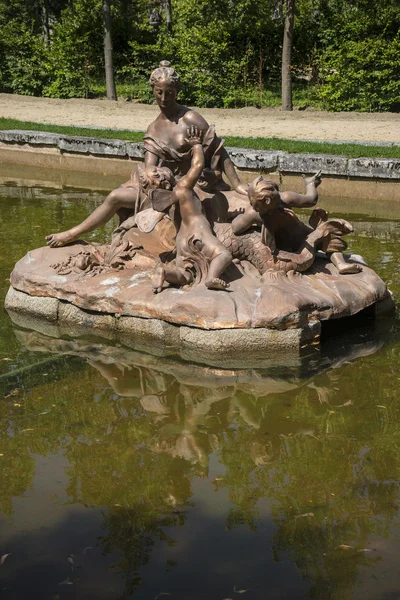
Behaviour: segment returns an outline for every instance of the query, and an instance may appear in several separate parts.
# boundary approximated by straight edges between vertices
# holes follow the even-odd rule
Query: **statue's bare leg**
[[[51,234],[45,237],[47,243],[51,248],[63,246],[77,239],[84,234],[94,230],[108,222],[116,213],[119,209],[123,208],[134,209],[137,196],[137,188],[118,188],[110,193],[102,204],[94,210],[92,214],[80,224],[64,232]]]
[[[362,267],[360,264],[347,262],[342,253],[340,252],[335,252],[330,255],[330,259],[337,269],[340,274],[353,274],[362,271]]]
[[[228,283],[221,279],[221,275],[224,271],[229,265],[232,261],[232,257],[230,253],[224,249],[211,261],[207,278],[204,282],[207,288],[212,289],[224,290],[229,287],[229,283]]]
[[[191,272],[184,268],[176,266],[158,265],[152,279],[153,291],[155,293],[159,293],[163,290],[163,285],[165,281],[175,286],[182,287],[191,283],[193,279]]]
[[[162,291],[164,280],[165,282],[165,270],[163,266],[159,265],[156,269],[152,279],[153,292],[155,293],[159,293]]]

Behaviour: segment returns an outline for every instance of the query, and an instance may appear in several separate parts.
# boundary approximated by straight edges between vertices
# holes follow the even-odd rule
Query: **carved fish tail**
[[[193,234],[188,240],[188,246],[192,256],[185,259],[185,263],[188,263],[189,268],[194,271],[194,284],[198,284],[207,278],[208,273],[209,269],[209,262],[202,252],[196,248],[195,244],[197,240]]]
[[[287,272],[292,270],[298,272],[304,272],[312,265],[315,259],[316,248],[308,244],[297,252],[292,252],[278,251],[275,258],[275,269]]]
[[[222,224],[216,223],[214,227],[215,233],[220,242],[231,252],[233,258],[241,260],[247,260],[257,268],[261,274],[273,266],[274,260],[270,248],[263,244],[260,233],[256,231],[253,231],[239,235],[235,235],[230,224]]]
[[[262,242],[261,236],[253,234],[252,232],[251,237],[252,235],[251,246],[252,251],[247,259],[258,269],[261,274],[264,274],[267,270],[275,267],[275,263],[273,255],[270,248]]]

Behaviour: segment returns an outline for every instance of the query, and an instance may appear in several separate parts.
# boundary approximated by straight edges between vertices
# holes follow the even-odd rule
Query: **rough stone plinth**
[[[11,277],[11,285],[16,289],[32,296],[56,298],[91,312],[112,315],[156,319],[174,324],[203,329],[240,329],[263,328],[282,330],[307,326],[310,322],[353,315],[371,305],[384,299],[388,293],[385,285],[375,272],[365,265],[360,273],[349,275],[339,275],[333,265],[325,259],[319,256],[307,274],[295,274],[267,273],[262,277],[255,274],[253,269],[247,274],[233,264],[226,273],[231,285],[227,291],[208,290],[205,286],[199,285],[183,289],[167,288],[159,294],[153,294],[151,277],[157,259],[138,251],[124,270],[111,270],[92,277],[80,274],[59,275],[52,267],[85,248],[83,244],[78,243],[71,246],[53,249],[45,247],[31,251],[17,263]]]
[[[331,368],[339,366],[345,361],[349,361],[369,355],[379,349],[385,341],[393,323],[391,319],[385,319],[377,322],[359,335],[355,334],[350,343],[337,344],[331,349],[325,345],[319,356],[315,351],[301,355],[288,352],[268,357],[262,364],[260,360],[252,367],[246,356],[236,357],[237,366],[233,367],[233,360],[228,367],[226,359],[223,369],[220,362],[215,362],[216,367],[208,360],[209,367],[196,363],[200,355],[196,355],[195,362],[184,362],[178,358],[176,348],[167,346],[162,350],[154,344],[150,352],[141,352],[138,347],[132,346],[114,345],[97,340],[78,336],[60,337],[53,325],[53,331],[44,332],[37,328],[27,328],[27,320],[23,321],[23,329],[16,327],[14,333],[21,344],[31,352],[51,353],[62,356],[69,355],[76,356],[89,361],[93,368],[98,368],[103,377],[109,375],[109,383],[116,393],[126,396],[137,396],[136,378],[132,376],[136,369],[145,369],[145,374],[152,383],[163,380],[163,375],[173,375],[181,384],[194,385],[214,389],[228,386],[235,389],[231,393],[243,390],[258,397],[290,391],[305,383],[306,378]],[[146,408],[151,409],[148,403],[151,397],[146,399]]]
[[[240,364],[244,355],[256,359],[296,352],[305,344],[319,339],[321,321],[351,316],[369,307],[380,306],[379,317],[393,309],[393,303],[385,284],[363,261],[361,257],[351,256],[347,259],[362,264],[362,272],[350,275],[340,275],[324,255],[318,256],[307,274],[268,272],[262,276],[248,262],[230,266],[226,273],[230,286],[228,291],[209,290],[203,285],[195,285],[181,289],[167,288],[157,295],[152,292],[152,276],[159,254],[137,250],[123,269],[118,270],[108,267],[101,273],[83,274],[76,270],[68,274],[58,274],[56,267],[90,246],[80,242],[63,248],[41,248],[31,251],[17,263],[11,277],[11,286],[4,305],[17,322],[28,319],[26,327],[32,326],[32,319],[41,322],[37,328],[47,335],[50,327],[58,335],[82,335],[86,332],[144,350],[155,346],[175,348],[185,360],[200,360],[209,364],[221,364],[227,359],[231,365]],[[142,246],[139,231],[133,227],[127,235],[135,248]],[[151,247],[151,234],[147,234],[147,247]]]
[[[302,328],[293,328],[285,330],[255,329],[231,329],[207,330],[176,325],[157,319],[128,316],[122,317],[91,312],[53,298],[31,296],[10,287],[5,302],[6,309],[14,324],[27,330],[33,330],[47,337],[76,339],[81,337],[101,339],[139,351],[161,356],[175,354],[184,360],[227,368],[241,368],[245,365],[252,368],[262,368],[266,365],[294,365],[298,363],[301,348],[308,343],[319,339],[320,323],[316,321]],[[46,319],[46,310],[49,306],[51,300],[51,312]]]

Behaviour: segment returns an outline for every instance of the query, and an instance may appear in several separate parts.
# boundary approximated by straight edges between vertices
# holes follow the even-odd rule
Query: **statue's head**
[[[172,190],[176,183],[175,177],[170,169],[166,167],[156,167],[156,166],[144,168],[140,166],[138,168],[139,180],[143,190],[146,191],[150,189],[157,189]]]
[[[259,176],[249,184],[248,193],[250,203],[255,210],[260,213],[265,213],[275,208],[280,200],[279,187],[277,183],[270,179],[265,179],[261,176]]]
[[[152,72],[149,81],[152,88],[156,100],[160,108],[163,109],[168,108],[174,104],[176,99],[177,94],[180,88],[180,80],[179,76],[175,70],[171,65],[169,61],[164,60],[160,62],[159,67]]]

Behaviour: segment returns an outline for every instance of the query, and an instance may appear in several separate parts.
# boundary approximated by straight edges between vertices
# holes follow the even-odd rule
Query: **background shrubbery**
[[[149,74],[162,58],[169,58],[180,74],[183,84],[181,99],[188,104],[206,107],[274,106],[280,104],[280,78],[283,26],[283,0],[172,0],[173,32],[167,31],[161,0],[112,0],[114,59],[118,94],[145,102],[153,101],[147,81]],[[297,0],[292,66],[294,77],[294,103],[303,107],[311,105],[329,110],[398,111],[400,107],[400,12],[397,0]],[[0,0],[0,90],[9,92],[56,97],[91,97],[105,95],[102,17],[100,0]],[[152,9],[158,10],[162,21],[157,28],[149,23],[149,14]]]

